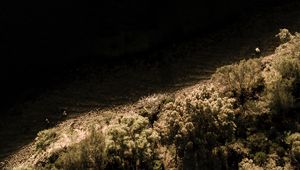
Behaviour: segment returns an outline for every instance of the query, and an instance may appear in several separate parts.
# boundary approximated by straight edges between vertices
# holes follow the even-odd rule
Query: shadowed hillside
[[[39,132],[34,142],[26,146],[8,160],[7,166],[22,169],[32,168],[37,169],[151,169],[159,170],[168,169],[217,169],[239,169],[243,170],[284,169],[288,170],[297,169],[300,164],[299,135],[300,125],[300,37],[299,33],[292,34],[286,29],[281,29],[277,36],[282,42],[272,55],[240,61],[232,64],[219,67],[207,80],[174,92],[155,94],[145,97],[131,104],[99,110],[94,110],[63,122],[54,127]]]
[[[6,90],[1,90],[1,93],[7,98],[5,103],[10,104],[19,97],[19,93],[31,86],[37,87],[44,86],[51,81],[47,80],[55,73],[57,75],[51,77],[56,77],[64,71],[65,67],[70,67],[93,58],[97,58],[99,63],[104,63],[108,60],[117,60],[122,57],[129,61],[133,54],[140,52],[150,51],[175,41],[179,41],[188,37],[192,37],[204,31],[212,32],[217,29],[230,24],[238,20],[240,15],[252,15],[255,11],[259,11],[266,6],[277,3],[277,0],[251,0],[244,2],[236,0],[222,1],[218,0],[208,1],[193,1],[185,2],[177,0],[173,1],[165,1],[132,0],[128,1],[106,1],[95,4],[92,8],[85,4],[60,4],[59,8],[55,5],[42,2],[34,5],[40,7],[34,7],[29,4],[18,4],[22,7],[16,7],[11,4],[3,7],[0,14],[1,26],[1,57],[6,59],[0,64],[0,75],[5,83],[3,84]]]
[[[9,43],[6,44],[12,56],[17,56],[17,60],[11,61],[12,65],[8,64],[1,69],[7,69],[4,77],[6,86],[3,90],[8,98],[6,102],[12,104],[7,111],[2,112],[3,116],[0,122],[0,135],[2,139],[0,143],[1,159],[5,158],[24,147],[28,150],[27,143],[33,148],[32,141],[40,130],[51,128],[64,121],[78,117],[87,113],[126,104],[134,103],[142,97],[150,94],[162,92],[172,92],[208,79],[217,67],[235,62],[245,58],[257,57],[272,54],[280,42],[275,36],[280,28],[288,28],[293,33],[299,30],[300,20],[297,2],[293,3],[270,7],[263,5],[258,7],[249,5],[244,8],[233,8],[240,12],[240,16],[224,15],[209,15],[209,19],[204,11],[209,9],[210,12],[216,10],[218,14],[223,14],[222,7],[231,3],[214,5],[210,3],[210,8],[201,10],[203,13],[198,14],[197,3],[183,5],[176,1],[171,5],[167,3],[158,5],[147,6],[148,11],[129,7],[131,3],[120,5],[116,9],[123,10],[126,15],[120,15],[109,10],[99,11],[94,9],[79,12],[71,8],[66,11],[59,9],[55,12],[46,10],[19,10],[24,14],[18,22],[25,22],[17,27],[10,23],[8,26],[10,33],[6,35]],[[220,26],[215,22],[206,28],[202,27],[206,21],[193,22],[205,14],[208,21],[220,21]],[[101,19],[108,28],[102,28],[101,24],[97,24],[88,20],[89,17],[93,21],[100,16],[107,16],[108,12],[115,13]],[[9,10],[8,12],[18,18],[19,14]],[[24,28],[24,32],[14,33],[18,31],[19,26]],[[260,47],[261,53],[255,53],[255,47]],[[82,22],[76,23],[80,17]],[[147,45],[142,43],[153,42]],[[50,138],[53,137],[50,129]],[[72,35],[80,33],[77,37]],[[42,19],[48,18],[47,22]],[[41,144],[42,149],[45,144]],[[150,27],[151,31],[147,31]],[[99,33],[99,37],[95,36]]]

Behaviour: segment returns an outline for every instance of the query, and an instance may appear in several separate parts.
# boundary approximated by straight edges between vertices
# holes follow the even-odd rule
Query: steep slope
[[[280,169],[294,169],[299,167],[300,157],[299,147],[300,137],[300,106],[300,34],[291,35],[285,28],[278,35],[283,44],[278,47],[273,55],[258,58],[245,60],[218,68],[210,79],[172,93],[157,94],[143,98],[135,103],[109,109],[88,112],[83,116],[66,121],[53,128],[39,132],[35,141],[8,160],[7,166],[24,169],[28,168],[41,169],[146,169]]]

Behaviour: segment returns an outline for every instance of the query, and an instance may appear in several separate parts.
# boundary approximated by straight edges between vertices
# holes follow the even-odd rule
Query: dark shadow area
[[[244,2],[237,0],[222,1],[218,0],[206,1],[195,1],[183,2],[179,0],[162,2],[156,1],[141,0],[119,1],[113,0],[96,4],[91,7],[86,4],[60,4],[59,7],[43,2],[31,7],[31,4],[19,4],[19,8],[16,4],[4,5],[0,14],[1,28],[1,40],[0,45],[2,61],[0,65],[0,74],[4,87],[0,91],[5,97],[2,109],[8,109],[20,96],[19,94],[31,87],[38,88],[55,81],[50,79],[63,74],[65,68],[76,67],[81,63],[91,59],[96,59],[98,63],[105,64],[111,61],[115,64],[122,60],[129,61],[133,58],[140,59],[139,53],[147,52],[162,48],[169,44],[200,35],[205,35],[227,25],[231,24],[239,20],[241,15],[247,15],[280,2],[276,0],[251,0]]]
[[[20,20],[18,21],[2,15],[8,26],[6,31],[2,32],[6,37],[2,48],[9,60],[2,64],[1,71],[4,82],[3,94],[4,98],[2,117],[0,123],[0,161],[34,139],[37,132],[43,129],[51,127],[64,120],[62,114],[65,110],[70,118],[78,116],[82,113],[96,109],[100,109],[133,102],[146,95],[162,92],[170,92],[183,87],[188,86],[207,78],[219,66],[237,61],[244,58],[254,57],[254,48],[259,47],[262,51],[262,55],[270,54],[279,43],[274,36],[280,28],[288,28],[291,32],[299,31],[300,21],[299,2],[269,6],[270,1],[266,1],[259,6],[253,2],[253,7],[248,4],[238,5],[227,15],[222,15],[222,10],[226,4],[211,3],[211,8],[205,9],[214,14],[213,17],[205,12],[208,21],[198,19],[197,12],[201,10],[194,6],[195,10],[189,5],[182,9],[187,9],[180,14],[178,1],[158,5],[154,3],[149,8],[149,2],[141,3],[139,9],[127,7],[131,3],[125,4],[115,2],[112,7],[102,11],[98,9],[90,9],[79,12],[76,8],[64,9],[56,9],[61,12],[46,10],[23,10],[18,13],[7,11],[2,14],[13,15]],[[211,21],[216,21],[205,27],[201,27]],[[101,17],[101,23],[95,21]],[[151,42],[145,45],[140,43]],[[49,120],[48,124],[45,119]]]

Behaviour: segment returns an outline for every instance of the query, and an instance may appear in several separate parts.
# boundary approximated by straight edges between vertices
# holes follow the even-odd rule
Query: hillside
[[[88,29],[98,30],[96,20],[86,20],[83,16],[81,25],[84,29],[77,27],[73,30],[78,36],[68,30],[74,25],[81,14],[89,18],[91,13],[102,12],[94,8],[88,13],[74,9],[75,15],[61,8],[64,13],[37,9],[50,18],[42,21],[57,24],[64,22],[63,27],[39,25],[53,33],[47,35],[53,40],[61,39],[60,43],[48,45],[38,42],[35,38],[45,41],[36,31],[41,27],[32,27],[26,24],[24,30],[15,34],[8,34],[6,38],[20,45],[29,38],[38,46],[27,44],[31,48],[14,46],[10,43],[4,43],[5,47],[12,47],[13,54],[19,56],[23,60],[12,60],[14,64],[23,65],[27,62],[32,64],[32,70],[17,74],[3,72],[10,80],[3,79],[2,95],[0,127],[0,169],[53,169],[148,169],[157,168],[176,169],[297,169],[299,161],[297,157],[299,125],[299,95],[297,75],[292,72],[297,72],[298,54],[297,50],[299,37],[295,32],[300,32],[300,2],[292,0],[276,3],[272,0],[264,0],[265,4],[257,0],[252,0],[253,6],[238,2],[248,7],[249,11],[238,8],[241,13],[225,20],[219,17],[207,21],[212,22],[216,19],[223,21],[221,25],[210,26],[196,17],[206,15],[205,10],[200,12],[197,6],[189,3],[182,12],[180,3],[168,9],[181,15],[174,15],[162,6],[157,7],[163,10],[158,11],[135,9],[147,15],[161,12],[165,14],[154,16],[153,21],[163,24],[165,32],[171,35],[172,41],[159,47],[106,60],[99,56],[83,56],[78,63],[61,58],[65,53],[56,53],[60,48],[64,51],[80,41],[88,49],[78,48],[83,52],[87,52],[95,46],[80,39],[73,41],[79,37],[94,39],[98,35]],[[107,39],[120,42],[121,47],[136,47],[135,36],[147,44],[144,33],[134,35],[129,29],[129,38],[122,34],[120,39]],[[27,11],[18,21],[39,24],[40,13],[35,13],[33,9]],[[171,32],[179,27],[192,28],[197,32],[180,39],[181,32]],[[116,27],[128,31],[126,27],[118,27],[132,20],[122,15]],[[16,9],[1,13],[17,16],[25,11]],[[31,51],[38,54],[37,60],[32,60],[25,54]],[[214,16],[229,10],[218,4],[221,8],[209,6],[219,10]],[[43,50],[42,46],[54,50],[47,55],[39,52]],[[141,150],[135,141],[146,142],[146,146]],[[111,147],[111,142],[121,146],[121,151]],[[11,25],[14,29],[6,28],[13,32],[24,27]],[[142,128],[132,132],[132,125],[128,121]],[[5,61],[1,63],[11,70],[16,70]],[[48,55],[54,61],[60,61],[52,65],[47,59]],[[106,47],[115,47],[109,43],[101,48],[116,51]],[[146,16],[127,14],[135,19]],[[209,29],[198,29],[192,25],[204,26]],[[69,22],[65,22],[65,16],[73,16]],[[156,138],[145,140],[145,134]],[[132,5],[118,1],[112,1],[117,4]],[[279,28],[288,28],[290,33],[284,29],[278,34]],[[99,19],[99,15],[91,15],[93,19]],[[37,20],[29,20],[30,16],[35,16]],[[53,27],[62,34],[52,32]],[[169,18],[181,18],[181,20],[169,20]],[[153,22],[143,20],[140,24]],[[171,23],[181,23],[173,27]],[[152,132],[144,130],[152,127]],[[81,55],[77,50],[71,52]],[[39,29],[45,35],[45,29]],[[209,96],[204,99],[198,96]],[[214,12],[209,7],[208,12]],[[83,32],[88,31],[87,37]],[[212,116],[200,117],[207,114]],[[40,60],[44,64],[37,64]],[[231,3],[221,2],[227,5]]]
[[[174,92],[157,94],[145,97],[134,103],[101,110],[95,110],[88,112],[82,116],[64,121],[55,127],[39,132],[35,141],[25,147],[13,156],[8,159],[7,168],[26,169],[145,169],[274,169],[296,169],[300,167],[300,114],[300,34],[296,33],[292,35],[286,29],[282,29],[277,36],[282,42],[272,55],[245,60],[218,68],[211,76],[209,80],[201,81],[197,84]]]

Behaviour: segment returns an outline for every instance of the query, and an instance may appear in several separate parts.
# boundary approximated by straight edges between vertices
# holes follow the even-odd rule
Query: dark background
[[[3,109],[7,108],[19,99],[22,93],[29,88],[37,90],[42,87],[51,85],[60,79],[65,79],[64,70],[71,68],[72,69],[83,63],[94,62],[101,64],[124,62],[131,60],[139,59],[140,53],[145,53],[175,42],[190,38],[197,35],[213,31],[239,20],[241,15],[250,15],[265,7],[280,3],[280,0],[218,0],[200,1],[167,0],[163,1],[143,0],[109,0],[96,4],[75,4],[71,3],[59,4],[48,4],[44,2],[37,4],[17,4],[9,4],[1,9],[0,18],[1,23],[0,32],[1,39],[0,46],[1,54],[0,74],[2,87],[0,91],[3,101]]]

